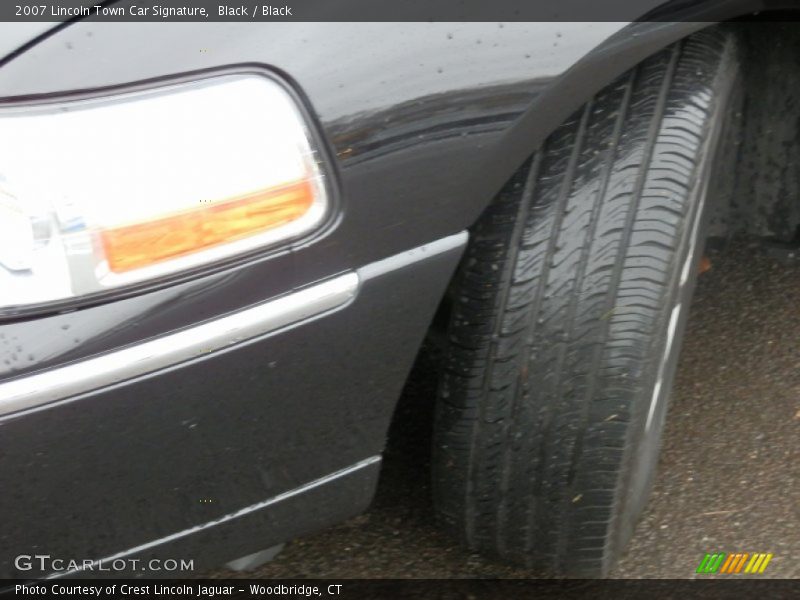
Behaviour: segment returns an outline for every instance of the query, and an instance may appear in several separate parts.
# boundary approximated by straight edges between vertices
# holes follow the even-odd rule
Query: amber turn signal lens
[[[314,187],[308,179],[273,188],[262,190],[227,200],[201,205],[196,209],[148,222],[118,227],[101,231],[100,236],[110,270],[116,273],[122,273],[231,242],[276,228],[296,220],[306,214],[314,201]]]

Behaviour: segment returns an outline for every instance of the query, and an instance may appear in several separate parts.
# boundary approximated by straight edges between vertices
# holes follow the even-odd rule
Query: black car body
[[[225,70],[265,69],[299,100],[318,137],[335,204],[333,219],[309,237],[177,278],[74,304],[5,315],[0,322],[0,572],[4,578],[54,574],[52,567],[16,561],[19,555],[88,560],[88,572],[113,559],[192,558],[195,570],[217,565],[343,520],[366,509],[372,497],[394,405],[468,238],[468,229],[536,145],[597,90],[653,52],[705,26],[698,22],[578,23],[98,23],[79,19],[60,27],[39,23],[4,25],[0,42],[0,104],[20,104],[80,94],[109,95],[133,86],[153,86],[175,79],[190,80]],[[173,348],[176,332],[201,332],[195,345]],[[743,15],[750,7],[724,2],[720,19]],[[154,339],[167,342],[148,347],[143,367],[129,361]],[[229,331],[210,334],[202,326],[223,320]]]

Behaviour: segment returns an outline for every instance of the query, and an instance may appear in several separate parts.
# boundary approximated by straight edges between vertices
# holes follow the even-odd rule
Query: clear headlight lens
[[[303,235],[321,224],[329,205],[316,151],[299,109],[284,88],[267,77],[251,74],[219,76],[187,84],[179,84],[96,99],[85,99],[38,106],[0,108],[0,291],[0,308],[56,301],[158,278]]]

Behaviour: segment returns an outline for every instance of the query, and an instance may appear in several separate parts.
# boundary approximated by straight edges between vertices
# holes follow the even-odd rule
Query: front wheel
[[[436,508],[444,524],[474,548],[561,575],[604,576],[626,544],[652,487],[669,394],[704,239],[704,205],[731,93],[736,89],[738,70],[733,37],[717,29],[703,31],[662,51],[609,85],[555,131],[503,189],[473,229],[470,244],[452,285],[453,305],[438,396],[434,438],[433,485]]]

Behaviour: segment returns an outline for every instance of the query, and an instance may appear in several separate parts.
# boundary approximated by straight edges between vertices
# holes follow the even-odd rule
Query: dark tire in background
[[[574,576],[604,576],[624,548],[652,487],[669,393],[704,240],[704,205],[730,97],[737,88],[738,64],[734,38],[722,30],[710,28],[661,51],[607,87],[554,132],[504,188],[473,229],[470,243],[451,287],[452,306],[437,402],[433,457],[434,501],[443,524],[472,547],[550,573]]]

